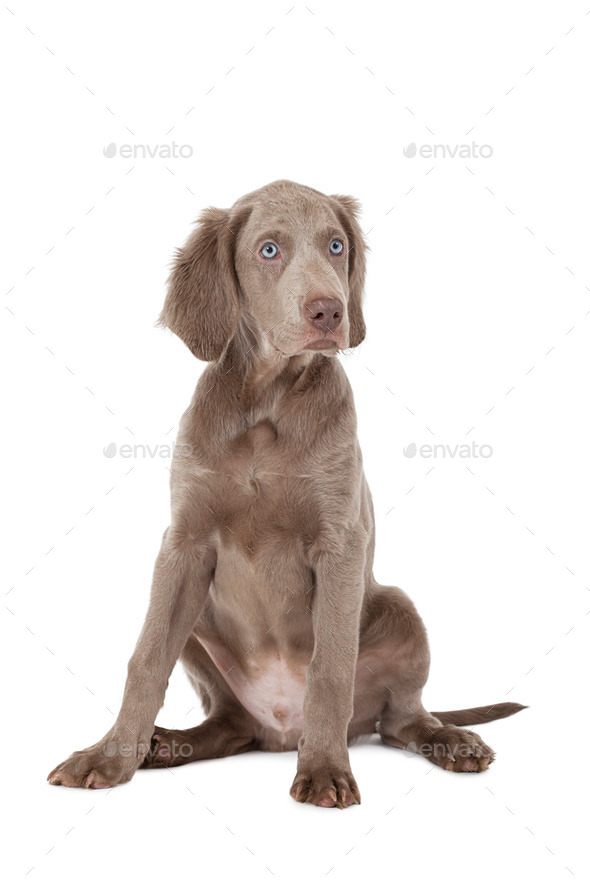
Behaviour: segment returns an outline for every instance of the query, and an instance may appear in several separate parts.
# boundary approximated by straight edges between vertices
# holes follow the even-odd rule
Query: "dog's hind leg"
[[[453,713],[429,713],[422,704],[421,695],[429,672],[429,652],[425,628],[411,600],[398,588],[373,584],[363,612],[355,691],[355,718],[367,718],[366,706],[378,704],[376,728],[384,743],[420,754],[447,770],[462,772],[483,772],[494,760],[494,753],[478,734],[457,726],[486,722],[509,715],[523,708],[517,704],[500,704],[494,707],[457,711]],[[361,733],[352,722],[351,736]]]
[[[260,727],[234,695],[204,648],[195,636],[191,634],[182,652],[181,659],[191,683],[199,695],[208,718],[198,726],[188,729],[168,729],[155,725],[150,748],[142,767],[147,768],[176,766],[195,761],[223,757],[243,753],[258,748]]]
[[[191,729],[182,730],[166,729],[156,726],[149,751],[143,763],[142,768],[168,767],[180,765],[195,761],[230,756],[256,749],[258,741],[252,732],[247,721],[241,722],[230,715],[226,719],[221,715],[212,715],[201,724]]]

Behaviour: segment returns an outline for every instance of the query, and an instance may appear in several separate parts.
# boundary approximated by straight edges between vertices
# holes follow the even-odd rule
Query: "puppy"
[[[127,782],[138,768],[176,765],[253,750],[298,750],[297,772],[290,793],[297,801],[342,808],[361,801],[349,763],[348,741],[377,731],[385,744],[413,749],[447,771],[480,773],[493,761],[494,753],[478,735],[459,727],[506,717],[523,708],[516,702],[443,713],[425,711],[420,697],[430,669],[426,632],[415,607],[401,589],[378,584],[372,574],[375,528],[371,497],[363,471],[352,392],[337,352],[358,346],[366,334],[362,308],[366,248],[357,219],[358,204],[351,197],[326,195],[289,181],[277,181],[242,198],[229,210],[207,209],[176,259],[161,319],[207,365],[182,421],[171,472],[172,517],[156,561],[148,613],[129,667],[123,702],[115,724],[101,741],[69,757],[48,775],[50,783],[98,789]],[[208,718],[192,729],[172,730],[153,726],[176,660],[182,660]]]

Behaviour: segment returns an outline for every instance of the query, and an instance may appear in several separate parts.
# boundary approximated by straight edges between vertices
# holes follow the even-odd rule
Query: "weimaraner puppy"
[[[523,708],[519,704],[505,703],[445,713],[426,712],[420,698],[430,668],[426,630],[412,602],[399,588],[379,585],[372,575],[375,530],[372,501],[362,467],[353,397],[337,351],[358,346],[366,334],[361,305],[365,272],[365,243],[357,220],[358,204],[352,197],[330,196],[288,181],[277,181],[238,200],[230,210],[207,209],[176,259],[160,321],[182,339],[198,359],[209,361],[182,420],[171,474],[172,517],[157,558],[147,617],[129,665],[122,707],[113,728],[98,743],[69,757],[49,774],[50,784],[91,788],[108,787],[128,781],[137,769],[170,766],[254,750],[299,750],[291,796],[297,801],[342,808],[361,801],[350,767],[348,745],[352,738],[377,732],[385,744],[413,749],[448,771],[480,772],[492,762],[495,754],[477,734],[458,727],[503,718]],[[194,729],[172,730],[154,726],[173,667],[180,657],[208,717]]]

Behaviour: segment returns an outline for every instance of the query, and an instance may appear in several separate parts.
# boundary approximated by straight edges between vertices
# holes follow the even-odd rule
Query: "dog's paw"
[[[51,771],[47,779],[50,784],[91,789],[109,788],[129,781],[141,763],[149,745],[134,744],[106,739],[93,746],[83,750],[75,752],[67,759]]]
[[[314,804],[323,807],[337,807],[342,809],[361,802],[359,789],[350,770],[326,765],[309,770],[305,769],[298,771],[289,794],[298,802]]]
[[[189,741],[186,734],[181,731],[160,728],[156,727],[151,740],[151,746],[142,763],[141,768],[147,768],[168,767],[190,761],[193,754],[193,743]]]
[[[431,743],[420,748],[420,752],[447,771],[477,773],[485,771],[494,760],[495,755],[492,749],[476,733],[453,726],[446,726],[435,730],[433,734]]]

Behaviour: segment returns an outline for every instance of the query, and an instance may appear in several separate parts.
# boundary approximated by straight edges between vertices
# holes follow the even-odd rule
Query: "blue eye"
[[[330,244],[330,252],[334,255],[338,255],[342,254],[344,247],[343,242],[339,239],[333,239]]]
[[[260,250],[260,255],[264,258],[269,260],[275,258],[279,254],[279,250],[277,246],[273,243],[270,242],[263,245]]]

